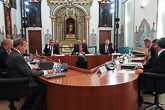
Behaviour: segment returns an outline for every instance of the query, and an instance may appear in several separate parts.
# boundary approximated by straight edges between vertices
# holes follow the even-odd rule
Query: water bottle
[[[38,51],[36,49],[36,56],[38,56]]]
[[[57,67],[58,73],[61,73],[61,66],[60,59],[58,59],[58,63]]]
[[[31,62],[33,57],[31,53],[30,52],[30,57],[29,58]]]
[[[114,55],[112,55],[112,57],[111,62],[113,66],[114,64]]]
[[[100,55],[100,51],[99,48],[97,54]]]
[[[71,56],[71,51],[69,47],[69,56]]]

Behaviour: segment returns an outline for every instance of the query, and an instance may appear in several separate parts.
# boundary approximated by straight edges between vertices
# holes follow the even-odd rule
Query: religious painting
[[[11,7],[16,9],[17,8],[16,5],[16,0],[9,0],[9,2],[11,6]]]
[[[5,32],[1,31],[1,27],[0,30],[0,46],[2,41],[3,41],[4,37],[4,33]]]
[[[27,27],[41,27],[41,2],[29,2],[29,5],[26,7],[30,10],[28,12],[27,10],[27,15],[28,19],[27,23]]]
[[[110,13],[111,5],[110,3],[99,3],[99,27],[112,27],[112,14]]]
[[[12,38],[12,30],[11,17],[11,9],[6,7],[5,8],[4,12],[5,10],[5,28],[6,34],[6,38]]]
[[[17,37],[18,39],[17,31],[17,27],[14,23],[13,30],[12,28],[13,32],[13,34],[12,35],[14,41]]]

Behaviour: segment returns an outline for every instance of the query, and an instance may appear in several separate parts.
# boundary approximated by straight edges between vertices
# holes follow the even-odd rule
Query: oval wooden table
[[[137,110],[138,108],[138,75],[134,74],[123,73],[119,73],[115,70],[113,71],[109,71],[105,74],[98,73],[86,74],[80,71],[83,69],[76,70],[70,69],[66,72],[65,71],[66,77],[61,78],[47,79],[46,79],[41,76],[38,78],[39,80],[47,85],[47,110]]]

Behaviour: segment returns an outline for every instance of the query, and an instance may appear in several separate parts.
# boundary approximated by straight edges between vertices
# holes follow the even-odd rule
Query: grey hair
[[[2,45],[11,44],[12,40],[10,39],[4,39],[1,43],[1,47]]]

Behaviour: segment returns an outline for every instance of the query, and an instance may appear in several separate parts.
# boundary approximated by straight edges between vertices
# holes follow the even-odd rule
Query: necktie
[[[106,46],[105,52],[108,52],[108,46]]]
[[[52,56],[53,54],[53,47],[51,45],[50,50]]]
[[[81,52],[81,46],[79,46],[79,52]]]

